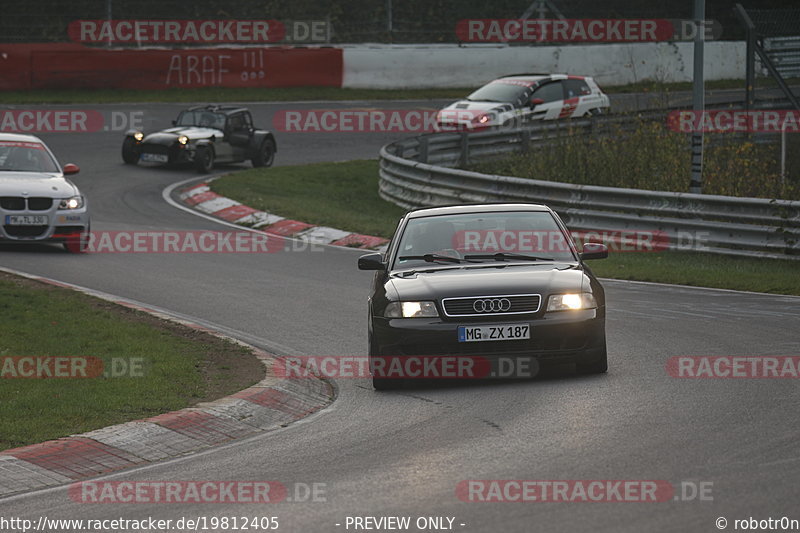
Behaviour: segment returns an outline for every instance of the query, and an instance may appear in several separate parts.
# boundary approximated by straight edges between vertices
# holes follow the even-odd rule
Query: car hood
[[[175,142],[177,138],[183,135],[187,137],[191,140],[205,139],[214,136],[221,138],[224,135],[222,131],[214,128],[210,128],[193,126],[180,126],[149,134],[144,138],[144,142],[164,144],[171,144]]]
[[[54,173],[22,172],[0,172],[0,196],[19,196],[25,194],[31,197],[52,197],[65,198],[81,194],[75,185],[60,174]]]
[[[530,264],[509,263],[504,265],[480,266],[461,266],[424,271],[403,275],[403,271],[393,273],[387,283],[391,285],[391,290],[387,290],[387,295],[393,295],[395,299],[411,301],[463,296],[480,296],[522,294],[550,294],[554,293],[585,290],[589,285],[589,281],[581,266],[576,263],[552,263]]]
[[[486,112],[492,111],[496,112],[509,111],[514,109],[511,103],[460,100],[442,109],[439,113],[440,118],[448,118],[452,121],[455,116],[457,121],[462,122],[470,120]]]

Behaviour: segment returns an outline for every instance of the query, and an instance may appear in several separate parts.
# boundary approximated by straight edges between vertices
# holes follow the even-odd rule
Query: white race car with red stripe
[[[609,98],[600,89],[591,77],[561,74],[505,76],[492,81],[474,92],[464,99],[460,100],[441,110],[437,115],[437,123],[442,130],[516,125],[533,120],[553,120],[563,118],[572,118],[604,113],[610,108]]]

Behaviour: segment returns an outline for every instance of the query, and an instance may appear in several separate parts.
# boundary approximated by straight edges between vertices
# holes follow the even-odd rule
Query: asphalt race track
[[[565,371],[532,381],[454,385],[377,393],[367,380],[338,379],[338,397],[331,407],[297,424],[198,454],[105,476],[114,480],[276,480],[286,485],[324,483],[326,501],[249,504],[79,504],[70,499],[64,486],[0,500],[0,515],[28,518],[159,518],[246,516],[279,516],[279,531],[305,532],[344,531],[347,516],[455,517],[455,531],[633,531],[716,531],[715,519],[726,516],[731,530],[735,519],[800,518],[796,499],[800,460],[797,446],[799,390],[796,379],[675,379],[664,368],[672,355],[800,356],[800,298],[607,281],[609,374],[579,378]],[[366,353],[366,300],[371,274],[355,269],[359,251],[329,247],[264,254],[93,254],[73,256],[52,245],[1,245],[0,265],[114,294],[196,319],[274,352],[313,355],[362,355]],[[175,208],[161,197],[165,187],[195,177],[194,171],[124,166],[120,158],[121,132],[41,135],[63,163],[75,162],[83,169],[74,179],[90,200],[94,230],[155,230],[224,229],[221,225]],[[487,503],[462,501],[455,495],[458,482],[471,479],[584,480],[668,480],[676,487],[676,500],[657,503]],[[376,157],[377,149],[397,134],[278,133],[277,165]],[[91,106],[95,109],[142,110],[148,127],[166,127],[182,105],[148,104],[140,106]],[[251,104],[257,125],[269,126],[275,110],[348,106],[353,104],[283,104]],[[420,106],[420,102],[372,102],[364,106],[396,109]],[[701,499],[693,490],[701,485],[712,489]]]

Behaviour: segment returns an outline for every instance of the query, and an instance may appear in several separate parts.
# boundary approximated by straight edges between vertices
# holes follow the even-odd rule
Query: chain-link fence
[[[304,20],[325,21],[330,29],[324,38],[327,43],[458,43],[455,27],[460,19],[517,19],[528,13],[530,18],[556,18],[560,15],[571,19],[602,18],[648,18],[691,19],[693,0],[667,0],[660,2],[641,2],[634,0],[386,0],[232,0],[224,3],[217,0],[30,0],[26,2],[4,2],[0,15],[0,42],[57,42],[69,40],[68,29],[70,22],[81,20]],[[744,31],[736,22],[732,10],[734,2],[730,0],[707,0],[707,18],[717,20],[723,28],[722,39],[741,39]],[[787,26],[797,23],[797,15],[796,0],[747,0],[744,7],[762,9],[785,8],[790,14],[775,31],[785,31]]]
[[[800,35],[800,8],[794,8],[792,9],[777,9],[773,10],[759,9],[747,9],[747,12],[755,27],[756,34],[760,37],[771,37],[794,36]]]

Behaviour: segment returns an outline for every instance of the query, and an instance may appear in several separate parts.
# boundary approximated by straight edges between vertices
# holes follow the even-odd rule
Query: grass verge
[[[405,210],[381,199],[378,194],[377,181],[377,162],[373,160],[358,160],[340,163],[320,163],[296,166],[284,166],[267,169],[251,169],[229,175],[212,182],[211,187],[216,193],[235,199],[249,206],[286,217],[317,225],[328,226],[348,231],[389,238]]]
[[[596,276],[608,278],[732,289],[767,293],[800,295],[800,261],[731,257],[699,252],[666,251],[646,253],[611,253],[608,259],[588,262]]]
[[[243,347],[199,331],[67,289],[0,273],[0,444],[0,450],[17,447],[84,432],[114,424],[153,416],[231,394],[257,382],[264,373],[262,364]],[[23,378],[18,375],[33,368],[14,359],[24,356],[55,357],[71,356],[103,359],[104,375],[92,378]]]
[[[646,120],[638,118],[624,128],[617,124],[598,123],[590,136],[573,137],[567,136],[556,137],[549,145],[478,161],[467,168],[481,173],[523,177],[555,182],[676,192],[685,192],[691,172],[691,153],[688,135],[665,128],[663,120]],[[758,197],[772,199],[800,200],[800,141],[790,134],[787,141],[786,175],[782,177],[780,159],[780,137],[772,134],[769,145],[761,139],[721,133],[705,133],[706,145],[703,158],[703,192],[707,194],[743,197]],[[572,127],[568,121],[564,125],[567,131]]]
[[[390,237],[404,210],[380,198],[378,194],[378,163],[372,159],[339,163],[328,163],[249,170],[229,175],[211,183],[214,191],[255,208],[294,219],[360,233]],[[658,282],[772,293],[800,295],[800,262],[792,261],[729,257],[697,252],[668,252],[612,253],[608,259],[590,262],[591,267],[598,276],[621,279]]]
[[[230,88],[214,87],[190,89],[178,88],[159,90],[128,90],[114,89],[92,90],[52,90],[0,91],[0,101],[4,104],[88,104],[162,102],[184,103],[207,102],[273,102],[322,100],[326,101],[367,100],[455,99],[462,98],[477,88],[479,82],[472,88],[390,89],[355,89],[331,87],[253,88]],[[692,90],[692,84],[687,82],[677,83],[666,83],[646,81],[617,86],[604,86],[603,90],[608,93],[663,93]],[[720,80],[705,82],[706,90],[725,89],[744,89],[744,80]],[[775,83],[768,79],[757,79],[757,86],[772,87]],[[799,78],[788,80],[791,85],[800,83]]]

